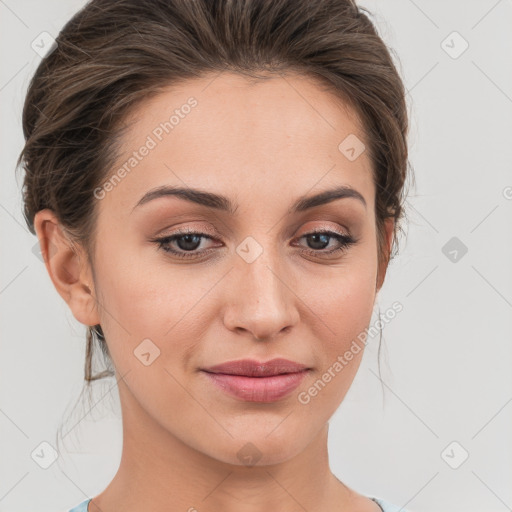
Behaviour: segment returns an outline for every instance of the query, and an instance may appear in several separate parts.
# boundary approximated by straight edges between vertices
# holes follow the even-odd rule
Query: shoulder
[[[87,512],[88,508],[88,505],[91,500],[91,498],[89,498],[85,500],[68,511],[71,512]]]
[[[374,497],[368,497],[375,502],[382,508],[383,512],[406,512],[408,511],[396,505],[390,503],[382,499]],[[90,498],[83,501],[79,504],[68,511],[70,512],[88,512],[88,505],[91,500]]]
[[[406,509],[390,503],[382,499],[374,497],[368,497],[375,502],[382,508],[383,512],[408,512]]]

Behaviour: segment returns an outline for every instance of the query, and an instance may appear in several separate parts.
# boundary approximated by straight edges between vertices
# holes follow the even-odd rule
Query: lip
[[[230,375],[234,375],[250,377],[265,377],[288,373],[298,373],[309,368],[302,364],[282,358],[276,358],[265,362],[260,362],[253,359],[245,359],[225,362],[202,370],[212,373],[220,373]]]
[[[227,362],[207,368],[202,370],[211,382],[230,395],[245,401],[258,402],[273,402],[285,397],[297,388],[311,368],[296,362],[281,358],[264,362],[248,359]]]

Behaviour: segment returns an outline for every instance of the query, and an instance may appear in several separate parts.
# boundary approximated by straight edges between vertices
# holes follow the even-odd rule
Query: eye
[[[347,250],[350,246],[355,244],[358,241],[351,236],[328,230],[316,230],[314,231],[303,235],[298,239],[307,239],[308,243],[312,248],[305,249],[306,252],[312,255],[317,256],[327,255],[329,256],[340,253]],[[323,250],[330,245],[330,241],[333,239],[338,243],[334,247],[328,250]]]
[[[158,245],[158,248],[179,258],[197,258],[211,252],[214,248],[198,250],[203,239],[210,240],[216,239],[205,233],[188,230],[184,230],[165,237],[155,239],[151,240]],[[351,236],[328,230],[317,230],[301,236],[299,240],[306,238],[310,247],[302,250],[314,256],[321,256],[325,255],[329,256],[341,253],[358,241]],[[338,243],[332,248],[328,250],[324,249],[329,246],[333,239]],[[172,244],[176,244],[177,248],[173,248]]]
[[[158,247],[166,252],[181,258],[195,258],[206,253],[211,252],[212,249],[204,249],[198,252],[197,250],[201,244],[201,240],[204,239],[214,240],[214,238],[204,233],[185,230],[169,236],[152,240],[153,242],[157,243]],[[172,248],[171,243],[176,243],[178,249]]]

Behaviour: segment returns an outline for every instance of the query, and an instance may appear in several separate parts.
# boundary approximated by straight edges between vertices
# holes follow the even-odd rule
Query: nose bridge
[[[231,328],[242,328],[252,332],[254,337],[261,338],[272,337],[283,329],[294,324],[298,318],[298,313],[295,307],[294,295],[287,284],[285,268],[281,261],[281,254],[278,248],[273,247],[272,236],[257,236],[263,243],[250,236],[243,240],[236,249],[237,255],[232,273],[233,285],[233,294],[226,320]]]
[[[283,285],[282,281],[277,278],[281,268],[278,251],[267,244],[266,249],[261,248],[260,254],[253,254],[254,259],[249,261],[239,254],[241,261],[237,261],[242,278],[247,284],[246,290],[250,291],[258,297],[263,297],[268,301],[280,301],[284,299],[282,287]],[[249,245],[250,251],[254,252],[258,249]],[[243,252],[242,246],[238,252]],[[249,241],[245,245],[249,244],[254,243]]]

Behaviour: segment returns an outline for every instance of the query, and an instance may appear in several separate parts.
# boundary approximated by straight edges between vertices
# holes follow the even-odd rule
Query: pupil
[[[318,249],[322,249],[328,246],[328,240],[331,236],[327,234],[313,234],[308,236],[313,240],[313,247],[311,248]],[[315,246],[319,241],[320,245],[321,246]]]
[[[195,250],[199,246],[201,237],[198,235],[189,234],[191,235],[183,235],[176,241],[178,241],[178,245],[180,249],[188,251],[189,250]],[[185,240],[185,244],[181,243],[184,239]],[[192,241],[190,240],[195,239],[195,241],[190,242]]]

